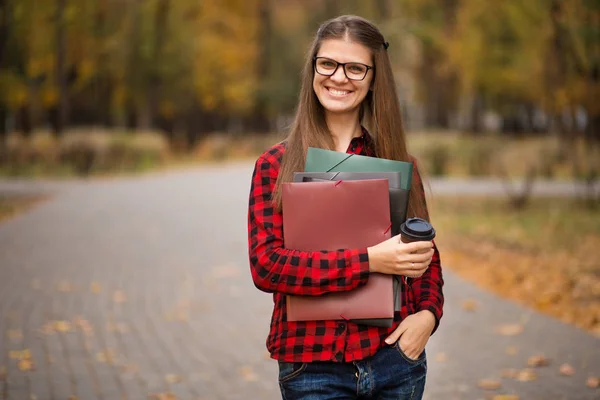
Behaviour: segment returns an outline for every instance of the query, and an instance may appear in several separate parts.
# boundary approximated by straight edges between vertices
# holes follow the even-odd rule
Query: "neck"
[[[346,114],[338,114],[326,113],[326,122],[334,141],[336,151],[345,152],[351,141],[354,137],[360,137],[362,134],[362,129],[358,117],[358,110],[350,115]]]

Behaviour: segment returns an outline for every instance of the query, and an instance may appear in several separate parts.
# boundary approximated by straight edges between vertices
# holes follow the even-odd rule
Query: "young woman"
[[[442,288],[443,282],[439,254],[433,241],[404,244],[396,236],[370,248],[353,248],[336,251],[304,252],[284,248],[282,220],[282,200],[279,184],[292,181],[293,171],[303,171],[307,147],[313,147],[416,163],[407,151],[398,98],[388,53],[388,44],[378,29],[367,20],[354,16],[341,16],[325,23],[319,28],[306,60],[295,121],[286,140],[274,146],[258,158],[252,177],[248,212],[249,257],[253,281],[258,289],[273,294],[274,306],[267,346],[272,358],[278,360],[280,389],[284,399],[421,399],[424,390],[426,371],[425,344],[440,322],[443,300]],[[408,278],[402,288],[402,311],[396,314],[393,328],[385,328],[360,325],[347,321],[319,321],[291,322],[286,319],[285,295],[320,295],[328,292],[353,290],[365,284],[373,272],[402,275]],[[428,217],[423,186],[415,164],[407,216]]]

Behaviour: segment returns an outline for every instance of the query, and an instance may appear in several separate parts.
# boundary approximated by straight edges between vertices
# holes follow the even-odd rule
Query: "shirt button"
[[[346,325],[343,323],[339,323],[338,326],[337,330],[338,334],[342,334],[344,332]]]
[[[272,283],[277,283],[277,278],[276,277],[272,277],[271,280]]]

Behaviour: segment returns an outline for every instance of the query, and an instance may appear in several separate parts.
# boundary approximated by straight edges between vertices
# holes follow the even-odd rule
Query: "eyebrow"
[[[321,57],[330,59],[339,63],[358,63],[363,64],[368,66],[372,64],[372,62],[357,61],[357,60],[348,61],[344,62],[340,61],[333,57],[325,55],[320,55],[318,54],[314,57]]]

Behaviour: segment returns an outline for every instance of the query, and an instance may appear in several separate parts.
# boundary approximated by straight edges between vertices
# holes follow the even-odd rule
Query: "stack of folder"
[[[284,243],[286,248],[304,251],[335,251],[341,249],[371,247],[399,233],[399,227],[406,218],[413,163],[390,160],[313,148],[309,148],[304,172],[295,172],[294,182],[282,184]],[[396,276],[373,273],[365,286],[351,291],[330,293],[319,296],[286,296],[287,320],[292,321],[349,319],[360,324],[390,327],[393,322],[394,311],[400,311],[400,285]]]

